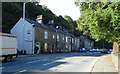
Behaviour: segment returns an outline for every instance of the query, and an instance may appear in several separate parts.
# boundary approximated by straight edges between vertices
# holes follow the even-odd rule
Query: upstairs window
[[[74,39],[72,37],[72,43],[74,43]]]
[[[53,40],[55,37],[55,35],[53,35]]]
[[[49,38],[48,37],[48,33],[49,32],[45,31],[45,39]]]
[[[69,39],[71,43],[71,38],[69,38]]]
[[[64,35],[63,37],[63,42],[64,40]]]
[[[66,42],[68,42],[68,37],[66,37]]]
[[[57,35],[57,41],[59,41],[59,35]]]

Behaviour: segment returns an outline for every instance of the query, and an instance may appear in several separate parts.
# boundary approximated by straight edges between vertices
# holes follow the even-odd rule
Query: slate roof
[[[35,21],[31,20],[27,18],[25,18],[25,20],[35,25],[36,26],[37,26],[50,30],[54,31],[65,34],[66,35],[72,36],[73,37],[77,37],[75,36],[74,35],[63,31],[55,28],[53,28],[49,26],[42,24],[39,23]]]

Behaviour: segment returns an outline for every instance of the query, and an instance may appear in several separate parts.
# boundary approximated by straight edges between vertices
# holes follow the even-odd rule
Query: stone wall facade
[[[36,26],[34,27],[35,31],[35,45],[39,47],[39,53],[44,53],[48,52],[52,53],[61,52],[72,52],[70,51],[78,49],[78,46],[76,46],[77,44],[76,45],[75,40],[76,38],[65,34],[50,30],[42,28],[38,26]],[[72,39],[74,39],[74,42],[72,42]],[[44,37],[47,36],[47,38]]]

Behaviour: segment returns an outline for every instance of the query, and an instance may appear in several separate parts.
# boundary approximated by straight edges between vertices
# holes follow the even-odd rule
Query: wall
[[[118,62],[119,58],[120,60],[120,56],[118,52],[119,52],[118,42],[113,42],[113,52],[111,53],[112,59],[112,61],[118,71],[118,65],[119,65]],[[119,66],[119,67],[120,67],[120,66]]]
[[[66,52],[71,51],[70,48],[72,48],[71,45],[72,47],[71,42],[71,36],[70,36],[57,32],[45,29],[38,26],[35,26],[35,43],[38,42],[40,42],[41,46],[41,50],[43,50],[40,52],[44,51],[44,43],[47,43],[48,45],[48,52],[52,50],[52,45],[54,45],[55,46],[54,51],[55,52]],[[48,37],[46,40],[45,37],[45,31],[48,32]],[[58,34],[59,36],[59,41],[55,41],[58,40],[56,38]],[[68,40],[67,41],[69,42],[66,42],[66,36]],[[53,40],[53,36],[54,34],[55,38]],[[63,39],[64,36],[64,41]]]
[[[23,19],[21,18],[15,25],[11,30],[11,34],[14,34],[18,36],[16,39],[17,39],[18,49],[19,51],[24,50],[26,50],[26,53],[29,54],[33,54],[34,52],[34,48],[33,50],[34,46],[33,43],[34,45],[34,29],[30,23],[25,20],[24,23],[24,29],[23,26]],[[27,34],[29,30],[30,34]]]
[[[119,52],[119,48],[117,40],[116,42],[113,42],[113,51],[114,53]]]
[[[81,39],[80,46],[85,48],[88,49],[93,48],[94,44],[95,43],[87,38],[87,40],[85,36],[80,36],[80,41]]]
[[[48,51],[48,52],[52,50],[52,45],[56,46],[56,33],[52,31],[45,29],[37,26],[33,27],[35,28],[35,45],[36,43],[36,42],[40,42],[40,50],[41,48],[40,53],[43,53],[45,51],[44,48],[44,44],[47,43]],[[45,39],[45,30],[48,34],[48,35],[47,39]],[[55,38],[53,40],[53,36],[54,34]],[[56,48],[57,47],[53,48],[56,49]],[[53,51],[56,52],[56,50]]]

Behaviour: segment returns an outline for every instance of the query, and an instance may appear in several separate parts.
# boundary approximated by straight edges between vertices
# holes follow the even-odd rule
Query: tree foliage
[[[77,29],[77,22],[76,21],[72,21],[74,20],[69,16],[65,15],[64,18],[68,23],[69,25],[69,30],[72,30],[72,32],[75,36],[79,36],[82,35],[82,32],[78,30]]]
[[[71,21],[73,22],[70,22],[60,15],[61,16],[56,16],[47,6],[43,5],[36,5],[33,3],[26,3],[26,8],[25,15],[26,13],[25,17],[30,19],[36,21],[37,16],[39,15],[43,15],[43,23],[47,25],[48,25],[48,22],[52,20],[54,20],[54,26],[62,26],[64,28],[69,30],[74,29],[76,31],[75,27],[76,29],[77,25],[76,27],[76,22],[72,20]],[[17,2],[10,2],[12,3],[8,2],[10,3],[4,2],[6,3],[2,3],[2,14],[3,12],[2,17],[2,32],[9,33],[10,33],[11,28],[12,28],[23,15],[23,3]],[[73,26],[74,24],[74,28]],[[79,36],[78,34],[77,36]]]
[[[86,34],[90,36],[95,39],[96,39],[96,41],[103,39],[108,40],[106,41],[112,42],[116,41],[120,42],[120,2],[79,2],[79,0],[77,0],[75,3],[76,5],[80,7],[81,16],[80,16],[79,20],[77,20],[78,25],[78,29],[84,32],[84,34]]]

